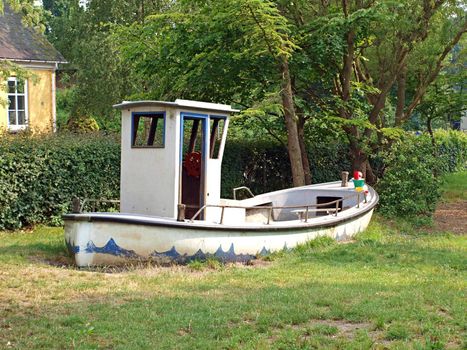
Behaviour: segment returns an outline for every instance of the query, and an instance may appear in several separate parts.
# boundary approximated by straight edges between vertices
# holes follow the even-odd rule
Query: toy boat
[[[357,181],[355,186],[345,180],[293,188],[267,193],[240,200],[234,199],[220,199],[221,165],[230,115],[237,111],[226,105],[183,100],[173,102],[151,101],[124,102],[115,106],[122,111],[122,127],[120,213],[83,212],[79,202],[75,202],[73,213],[64,215],[66,244],[78,267],[121,264],[133,260],[155,260],[185,262],[195,259],[216,258],[223,261],[248,261],[260,255],[291,248],[323,235],[340,240],[348,239],[367,227],[379,198],[374,189]]]

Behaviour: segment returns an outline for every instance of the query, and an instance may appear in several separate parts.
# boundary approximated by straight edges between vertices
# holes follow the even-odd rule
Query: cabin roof
[[[31,61],[51,63],[67,63],[64,58],[42,34],[38,33],[33,29],[25,26],[22,22],[22,14],[14,12],[5,2],[3,14],[0,14],[0,59],[6,59],[16,61]]]
[[[183,108],[189,108],[195,110],[201,110],[226,113],[232,113],[239,112],[239,110],[233,108],[229,105],[212,103],[195,101],[189,100],[178,99],[173,102],[161,101],[123,101],[122,103],[112,106],[117,109],[122,109],[138,107],[160,107]]]

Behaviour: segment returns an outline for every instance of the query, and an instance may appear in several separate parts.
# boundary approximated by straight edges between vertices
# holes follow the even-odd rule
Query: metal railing
[[[300,215],[304,217],[304,223],[308,222],[308,216],[309,212],[327,212],[329,216],[329,214],[333,214],[336,216],[341,209],[339,207],[339,203],[351,198],[357,197],[357,208],[361,207],[360,206],[360,198],[361,192],[357,192],[353,194],[345,197],[343,197],[329,202],[317,204],[298,205],[284,206],[248,206],[224,205],[206,204],[202,207],[194,214],[190,220],[192,222],[204,211],[208,208],[221,208],[221,215],[219,224],[223,224],[224,218],[224,213],[226,208],[239,209],[263,209],[268,210],[267,220],[266,224],[270,224],[270,220],[272,215],[272,211],[276,209],[303,209],[295,211]],[[322,207],[332,205],[335,204],[335,208],[319,208]],[[366,196],[364,196],[364,200],[366,204]]]
[[[82,201],[78,198],[73,198],[72,203],[72,212],[75,213],[80,213],[84,212],[86,205],[91,205],[91,212],[95,212],[98,204],[109,203],[113,204],[119,207],[120,203],[120,200],[97,199],[90,199],[86,198]]]
[[[233,199],[236,200],[236,193],[240,190],[245,190],[252,196],[250,197],[255,197],[255,196],[251,190],[248,187],[244,186],[240,186],[242,187],[237,187],[233,189]]]

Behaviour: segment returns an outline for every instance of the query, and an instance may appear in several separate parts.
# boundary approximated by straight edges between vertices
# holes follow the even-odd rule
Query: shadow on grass
[[[64,267],[71,266],[72,262],[69,256],[64,242],[54,242],[30,242],[18,244],[13,244],[0,247],[0,260],[12,263],[19,263],[27,261],[33,262],[38,262],[53,266],[57,266]]]

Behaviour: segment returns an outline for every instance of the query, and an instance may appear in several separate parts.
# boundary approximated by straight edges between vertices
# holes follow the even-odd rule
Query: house
[[[21,14],[15,12],[5,4],[4,13],[0,15],[0,60],[5,60],[17,64],[31,73],[28,79],[22,80],[12,74],[8,81],[0,82],[3,86],[7,82],[7,88],[0,91],[0,100],[6,100],[7,104],[0,104],[0,129],[6,129],[11,132],[27,129],[37,132],[48,132],[55,131],[56,125],[55,86],[56,78],[55,73],[59,63],[66,63],[62,55],[49,43],[45,37],[34,30],[23,25]]]

